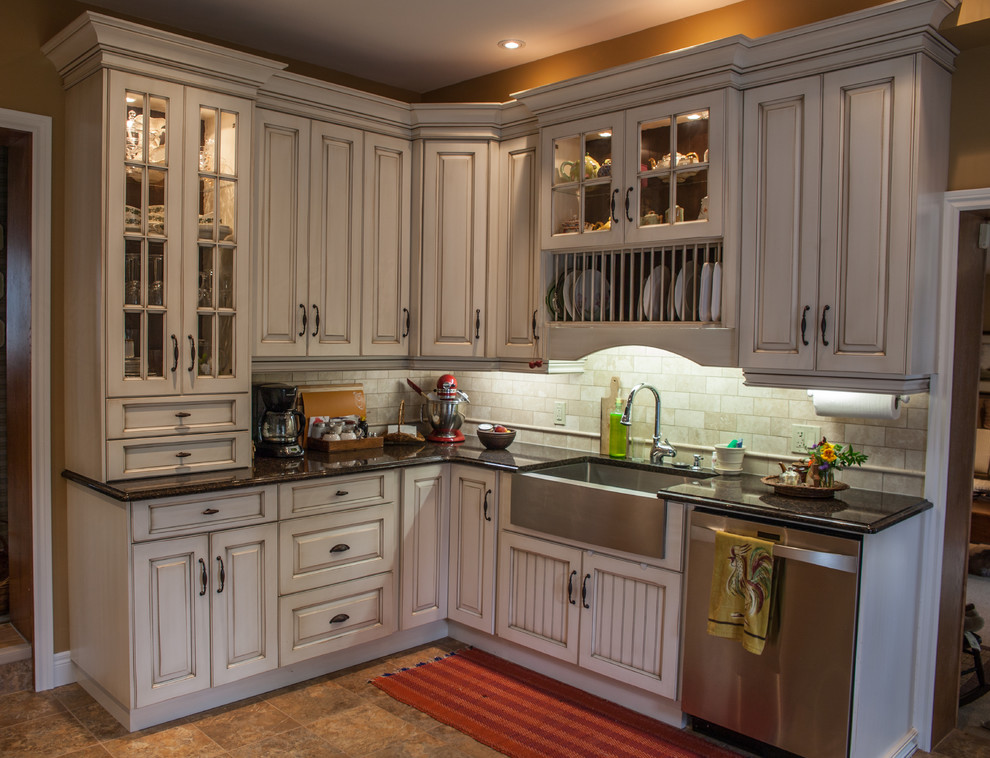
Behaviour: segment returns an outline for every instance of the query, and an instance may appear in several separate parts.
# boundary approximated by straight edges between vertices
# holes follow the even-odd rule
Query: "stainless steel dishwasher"
[[[861,541],[842,537],[694,510],[690,519],[682,678],[682,707],[699,731],[726,729],[806,758],[835,758],[847,755],[848,748]],[[774,541],[774,581],[767,644],[759,656],[746,651],[738,641],[710,636],[706,628],[715,554],[714,535],[719,530]]]

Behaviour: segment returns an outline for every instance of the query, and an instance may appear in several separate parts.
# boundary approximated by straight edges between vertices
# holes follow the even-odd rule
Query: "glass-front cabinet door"
[[[544,175],[549,177],[549,198],[544,207],[543,234],[543,247],[547,249],[612,244],[622,239],[622,211],[621,171],[616,172],[616,162],[622,154],[622,134],[623,118],[621,113],[547,128],[543,131]]]
[[[627,170],[625,192],[631,199],[624,238],[631,243],[714,236],[721,235],[723,141],[723,94],[719,92],[700,97],[673,101],[626,111],[627,156],[625,166]]]
[[[250,321],[245,294],[249,286],[249,260],[246,204],[249,200],[251,102],[192,89],[186,90],[186,125],[187,145],[185,191],[183,290],[184,331],[182,345],[186,391],[205,392],[229,392],[246,390],[250,384],[247,333]]]
[[[109,392],[114,396],[165,395],[181,391],[177,347],[181,327],[180,236],[182,205],[182,87],[113,71],[110,76],[107,189],[107,343],[106,354]]]

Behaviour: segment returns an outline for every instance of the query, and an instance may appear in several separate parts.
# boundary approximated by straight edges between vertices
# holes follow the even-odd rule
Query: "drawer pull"
[[[349,495],[349,491],[341,490],[339,490],[335,493],[337,497],[341,497]]]
[[[571,605],[576,605],[576,602],[573,596],[573,578],[579,573],[575,570],[573,570],[570,575],[568,579],[567,589],[568,601]]]
[[[216,559],[219,564],[219,586],[217,590],[218,594],[223,592],[225,583],[225,570],[223,561],[221,557],[217,555]]]
[[[213,508],[208,508],[203,511],[203,515],[213,515],[217,513],[219,513],[219,509]]]
[[[493,521],[489,513],[489,504],[488,499],[492,492],[489,488],[485,494],[483,504],[483,513],[485,521]]]
[[[586,574],[582,582],[581,594],[582,606],[586,609],[590,609],[591,606],[587,603],[587,583],[591,578],[591,574]]]
[[[329,624],[340,623],[344,622],[350,619],[348,614],[341,613],[336,615],[330,620]]]
[[[198,561],[200,565],[201,575],[200,574],[201,589],[198,596],[203,596],[206,594],[208,581],[208,576],[205,561],[199,557]]]
[[[181,451],[176,453],[176,457],[179,458],[183,458],[191,456],[192,454],[188,452],[183,452]]]
[[[178,418],[186,418],[191,416],[192,414],[189,412],[180,411],[175,413],[175,417]]]
[[[334,545],[330,550],[329,553],[341,553],[349,550],[350,546],[343,543]]]

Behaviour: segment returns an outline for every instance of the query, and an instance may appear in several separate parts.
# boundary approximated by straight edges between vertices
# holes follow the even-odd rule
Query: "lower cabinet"
[[[449,579],[448,585],[447,614],[449,619],[490,634],[494,633],[495,603],[495,550],[498,519],[497,504],[499,494],[496,484],[497,472],[477,467],[451,464],[450,504]]]
[[[407,468],[403,471],[402,494],[400,627],[406,629],[446,618],[447,604],[448,476],[448,464],[434,464]]]
[[[276,525],[270,523],[195,536],[136,544],[132,552],[135,668],[135,705],[140,707],[277,668],[278,664],[278,622],[276,612]]]
[[[521,534],[503,532],[499,538],[497,634],[505,639],[609,677],[675,700],[677,692],[677,671],[682,574]]]

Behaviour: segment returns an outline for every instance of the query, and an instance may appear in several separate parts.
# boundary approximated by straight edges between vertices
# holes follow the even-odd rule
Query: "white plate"
[[[669,311],[669,298],[671,274],[669,268],[663,264],[656,267],[647,278],[643,288],[643,296],[642,309],[644,318],[648,320],[665,320]]]
[[[705,262],[702,267],[700,281],[699,319],[704,322],[712,321],[711,297],[712,293],[711,283],[713,264],[709,262]]]
[[[696,291],[693,267],[689,267],[685,270],[683,269],[678,274],[674,287],[673,304],[675,313],[678,319],[686,320],[692,317],[696,298]]]
[[[721,320],[721,300],[722,278],[722,271],[720,262],[716,262],[713,267],[711,288],[712,286],[711,303],[711,319],[716,322]]]
[[[573,301],[573,290],[577,276],[582,272],[574,270],[567,273],[563,280],[561,287],[561,295],[565,311],[568,317],[572,319],[576,318]]]
[[[581,314],[583,320],[600,321],[607,316],[610,298],[608,281],[602,272],[595,270],[586,270],[575,279],[572,296],[575,314]]]

